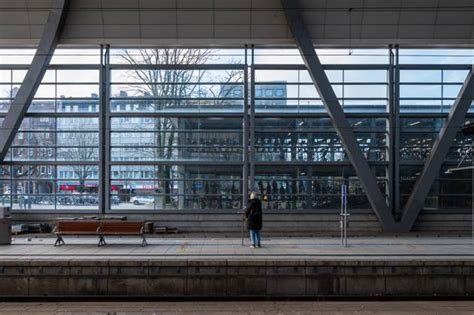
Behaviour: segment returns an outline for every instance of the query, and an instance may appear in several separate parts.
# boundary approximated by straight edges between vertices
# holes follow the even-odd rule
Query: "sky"
[[[405,64],[474,64],[474,49],[400,49],[400,63]],[[323,64],[388,64],[388,49],[318,49],[318,54]],[[60,85],[41,86],[36,97],[52,98],[64,96],[69,97],[89,97],[93,94],[99,94],[97,84],[85,85]],[[58,49],[52,59],[51,64],[100,64],[100,49]],[[304,64],[297,49],[255,49],[255,64]],[[42,82],[54,82],[57,74],[57,81],[70,82],[83,82],[98,83],[100,73],[96,70],[53,71],[49,70]],[[273,81],[302,82],[312,82],[305,71],[268,71],[258,70],[256,74],[256,82]],[[31,64],[35,49],[0,49],[0,64]],[[369,71],[355,71],[351,72],[346,70],[343,77],[346,82],[386,82],[386,71],[381,70]],[[401,77],[401,82],[441,82],[441,71],[437,70],[403,71]],[[210,63],[233,63],[244,62],[244,49],[217,49],[213,51]],[[380,86],[365,86],[353,87],[345,86],[346,97],[371,94],[375,97],[383,97],[386,92],[386,87]],[[408,86],[402,87],[402,94],[410,96],[425,95],[429,97],[440,97],[441,91],[439,86],[427,86]],[[467,72],[451,71],[444,71],[443,76],[443,82],[463,82]],[[288,86],[289,97],[298,95],[308,97],[315,94],[314,87],[310,86],[301,88],[295,93],[295,87]],[[112,76],[115,81],[128,82],[134,81],[127,71],[117,71]],[[342,71],[327,71],[328,76],[331,82],[342,81]],[[455,97],[459,90],[459,86],[445,87],[445,97]],[[124,63],[120,56],[120,50],[111,50],[111,63]],[[27,71],[16,71],[13,80],[19,85]],[[0,82],[10,82],[10,72],[0,70]],[[0,85],[0,96],[8,96],[10,85]],[[335,91],[340,97],[343,91],[335,86]]]

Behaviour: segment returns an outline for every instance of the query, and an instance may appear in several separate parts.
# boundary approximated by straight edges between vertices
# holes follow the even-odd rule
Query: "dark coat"
[[[247,228],[250,230],[261,230],[262,228],[262,204],[260,200],[258,199],[253,199],[249,202],[248,206],[245,211],[245,217],[247,220]]]

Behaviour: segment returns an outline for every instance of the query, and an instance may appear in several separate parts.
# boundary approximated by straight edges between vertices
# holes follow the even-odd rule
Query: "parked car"
[[[150,196],[135,196],[130,199],[130,203],[132,203],[135,205],[143,205],[151,203],[154,203],[154,197]]]

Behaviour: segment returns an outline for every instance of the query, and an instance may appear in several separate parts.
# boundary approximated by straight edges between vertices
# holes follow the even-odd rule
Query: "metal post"
[[[345,245],[344,244],[344,220],[343,222],[344,214],[344,182],[341,186],[341,194],[340,213],[340,234],[341,246]]]
[[[347,212],[347,186],[345,182],[341,185],[341,208],[340,217],[341,239],[341,245],[345,247],[347,247],[347,232],[348,218],[349,214]]]
[[[345,189],[344,200],[344,221],[345,231],[344,235],[345,243],[345,247],[347,247],[348,246],[347,241],[347,235],[348,221],[348,217],[349,215],[347,211],[347,185],[344,185]]]
[[[242,215],[241,222],[241,246],[244,246],[244,220]]]

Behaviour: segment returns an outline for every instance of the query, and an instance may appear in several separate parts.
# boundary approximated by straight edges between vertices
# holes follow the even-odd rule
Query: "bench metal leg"
[[[145,235],[142,235],[142,242],[141,246],[144,247],[148,245],[148,243],[147,243]]]
[[[98,245],[99,247],[107,245],[103,236],[104,235],[99,235],[99,241]]]
[[[57,234],[57,239],[54,245],[55,246],[60,246],[65,245],[65,243],[61,235]]]

